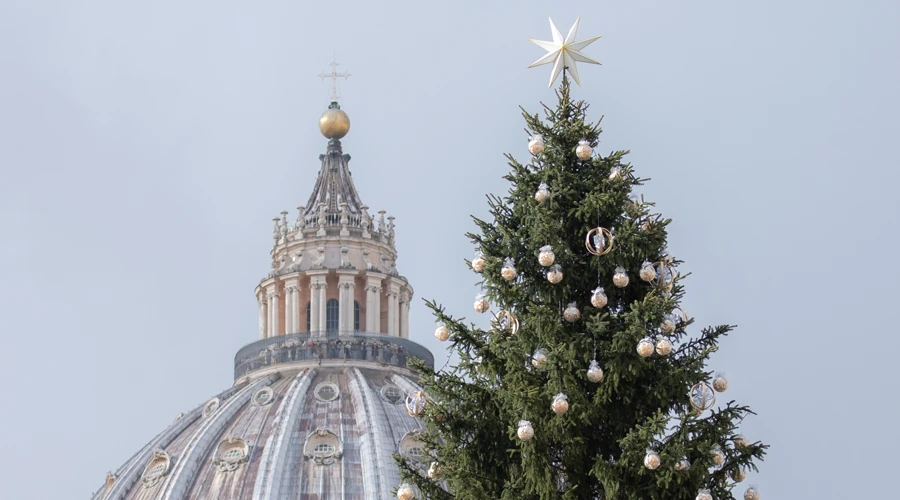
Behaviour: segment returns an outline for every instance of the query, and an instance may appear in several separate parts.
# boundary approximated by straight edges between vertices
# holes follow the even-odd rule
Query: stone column
[[[366,311],[365,330],[372,333],[381,333],[381,312],[380,301],[382,290],[381,283],[384,276],[376,273],[367,273],[366,287],[367,297]]]
[[[409,317],[410,295],[408,291],[404,289],[400,294],[399,327],[399,337],[409,339]]]
[[[339,322],[338,331],[343,332],[347,331],[346,313],[347,295],[347,288],[346,283],[343,282],[343,276],[341,276],[341,280],[338,284],[339,290],[339,309],[338,320]]]
[[[318,293],[319,297],[319,326],[318,330],[323,336],[326,331],[327,319],[327,311],[326,307],[327,301],[327,284],[324,275],[319,283]]]
[[[262,339],[266,338],[267,318],[267,301],[265,300],[265,296],[262,292],[257,296],[259,308],[259,338]]]
[[[285,334],[291,333],[293,326],[292,319],[293,321],[292,301],[293,291],[293,287],[288,285],[284,287],[285,303],[285,318],[284,322],[285,328]]]
[[[270,294],[270,320],[269,337],[273,337],[279,335],[279,322],[280,318],[279,305],[280,294],[274,289]]]
[[[392,279],[388,283],[388,290],[387,294],[388,298],[388,335],[393,336],[399,336],[399,309],[400,311],[399,300],[400,288],[399,283]]]
[[[291,333],[294,333],[302,331],[302,328],[300,324],[300,295],[299,280],[297,285],[292,288],[293,291],[292,296],[291,304],[292,312],[292,322],[293,328]]]
[[[339,330],[341,332],[347,332],[353,330],[353,309],[355,282],[355,271],[352,273],[343,274],[339,272]]]
[[[354,322],[354,316],[355,307],[354,309],[355,297],[355,276],[350,276],[347,285],[347,331],[355,331]]]
[[[318,281],[315,277],[311,277],[309,287],[310,293],[309,330],[313,332],[318,330],[319,319],[319,306]]]

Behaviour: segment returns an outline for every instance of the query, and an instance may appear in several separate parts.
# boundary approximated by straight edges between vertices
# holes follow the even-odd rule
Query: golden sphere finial
[[[322,114],[319,120],[319,125],[321,133],[328,139],[338,139],[342,138],[348,133],[350,126],[350,120],[348,115],[342,110],[336,102],[332,102],[328,109]]]

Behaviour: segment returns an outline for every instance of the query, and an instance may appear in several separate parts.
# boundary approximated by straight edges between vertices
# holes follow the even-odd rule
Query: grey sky
[[[539,111],[539,101],[556,102],[547,82],[550,68],[524,69],[543,53],[525,38],[549,38],[548,15],[565,31],[580,14],[582,36],[604,35],[585,51],[604,66],[583,66],[576,96],[589,100],[593,119],[605,114],[601,150],[629,149],[638,174],[654,179],[642,191],[673,222],[669,247],[691,273],[685,307],[701,324],[738,323],[710,367],[729,376],[732,396],[761,413],[743,426],[746,435],[773,445],[760,474],[750,475],[766,498],[889,498],[899,442],[893,421],[900,408],[893,357],[897,322],[897,166],[900,2],[892,1],[623,2],[316,2],[0,0],[0,348],[6,391],[0,419],[6,445],[0,456],[0,497],[20,499],[86,498],[117,467],[175,418],[231,384],[233,353],[258,335],[254,287],[268,269],[272,217],[307,201],[326,142],[315,127],[330,91],[315,75],[327,67],[334,50],[351,79],[342,83],[343,105],[353,123],[344,145],[363,201],[397,216],[398,267],[416,289],[410,336],[446,359],[421,298],[436,298],[456,314],[471,317],[475,280],[461,261],[473,252],[463,233],[473,228],[468,214],[486,216],[485,192],[506,192],[504,152],[528,158],[518,105]]]

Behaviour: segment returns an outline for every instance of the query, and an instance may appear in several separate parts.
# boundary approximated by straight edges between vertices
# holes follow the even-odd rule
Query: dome
[[[94,499],[152,499],[225,498],[229,499],[336,498],[355,500],[381,500],[391,497],[391,490],[400,484],[399,470],[390,455],[398,453],[427,469],[422,446],[416,435],[423,427],[421,420],[408,414],[405,396],[419,390],[414,372],[405,367],[407,357],[416,356],[434,363],[426,349],[403,339],[372,335],[349,339],[313,341],[292,336],[274,343],[267,339],[246,346],[237,354],[235,374],[246,372],[233,387],[220,392],[188,412],[181,415],[119,469],[107,476],[106,485],[94,495]]]
[[[319,120],[319,127],[321,132],[326,138],[333,139],[338,139],[342,138],[349,132],[350,124],[349,116],[342,110],[336,102],[332,102],[328,109],[322,114]]]

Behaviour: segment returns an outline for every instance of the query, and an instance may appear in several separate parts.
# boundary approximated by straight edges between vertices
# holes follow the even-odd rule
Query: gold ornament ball
[[[544,151],[545,147],[543,139],[540,135],[536,135],[531,137],[528,144],[528,148],[529,152],[533,155],[538,155]]]
[[[720,466],[724,464],[726,458],[724,453],[721,449],[717,447],[711,451],[711,459],[712,463],[716,466]]]
[[[547,360],[546,352],[542,349],[538,349],[532,357],[531,363],[533,367],[538,368],[538,369],[543,368]]]
[[[569,404],[567,398],[564,394],[558,394],[554,399],[551,405],[551,409],[555,414],[559,415],[563,414],[567,412],[569,408]]]
[[[413,500],[415,497],[415,491],[412,485],[408,484],[402,484],[397,491],[397,496],[399,500]]]
[[[606,306],[608,302],[608,297],[607,297],[603,288],[599,288],[594,290],[591,299],[591,304],[598,309]]]
[[[683,471],[688,469],[690,467],[690,463],[689,461],[686,457],[682,457],[676,464],[675,466],[675,470],[679,471]]]
[[[331,107],[321,115],[319,122],[319,127],[321,132],[326,138],[333,139],[339,139],[343,137],[349,132],[350,126],[350,120],[347,114],[338,107]]]
[[[696,500],[713,500],[713,498],[709,490],[704,489],[699,491]]]
[[[535,195],[535,199],[538,203],[542,203],[550,197],[550,193],[548,187],[545,183],[541,183]]]
[[[701,382],[694,385],[689,392],[690,404],[697,410],[702,412],[711,408],[716,402],[715,392],[711,386],[705,382]]]
[[[436,462],[432,462],[427,472],[428,479],[436,480],[440,479],[442,475],[440,465]]]
[[[587,377],[590,382],[594,383],[598,383],[602,380],[604,376],[604,372],[599,366],[596,360],[592,360],[588,370],[587,371]]]
[[[590,145],[587,140],[581,139],[576,148],[576,155],[579,160],[585,161],[591,158],[592,154],[592,149]]]
[[[427,403],[427,399],[424,392],[420,391],[418,391],[409,394],[406,399],[406,407],[409,416],[421,416],[425,409]]]
[[[482,298],[477,298],[474,304],[474,307],[477,312],[482,313],[488,311],[489,307],[489,303],[486,299]]]
[[[744,469],[740,468],[737,468],[731,475],[732,479],[736,482],[742,482],[746,479],[746,475],[747,475]]]
[[[655,451],[651,451],[647,453],[644,459],[644,464],[646,468],[651,470],[655,470],[659,467],[660,463],[660,457]]]
[[[663,320],[660,326],[660,330],[665,334],[670,334],[674,332],[676,327],[675,323],[671,318],[667,318]]]
[[[486,261],[484,257],[478,254],[472,261],[472,267],[475,272],[480,273],[482,272],[486,264]]]
[[[566,308],[563,315],[565,320],[569,322],[577,322],[580,318],[580,310],[576,307],[574,303],[570,303]]]
[[[437,327],[434,334],[436,339],[442,342],[448,340],[450,334],[448,328],[442,325]]]
[[[648,232],[652,229],[652,225],[650,221],[646,221],[642,223],[640,227],[643,232]]]
[[[623,288],[627,286],[629,282],[629,277],[623,269],[619,268],[616,272],[613,277],[613,282],[616,287]]]
[[[655,269],[653,267],[649,262],[645,262],[642,266],[639,275],[641,279],[647,282],[651,282],[655,279],[657,274]]]
[[[637,351],[640,356],[645,358],[651,356],[653,353],[655,348],[653,343],[650,339],[646,338],[640,341],[637,346]]]
[[[666,356],[670,354],[673,349],[673,345],[671,341],[665,338],[657,340],[656,347],[656,352],[661,356]]]
[[[736,448],[744,448],[748,446],[749,445],[749,441],[745,436],[741,435],[736,435],[733,440]]]
[[[517,433],[518,438],[523,441],[527,441],[533,438],[534,434],[534,429],[529,421],[520,421],[518,426]]]
[[[538,259],[541,266],[548,267],[554,264],[555,260],[555,255],[551,247],[547,246],[542,248],[538,255]]]
[[[506,266],[501,269],[501,275],[505,280],[510,281],[514,280],[516,278],[517,274],[515,267]]]
[[[728,382],[725,377],[720,375],[714,378],[713,383],[713,388],[718,392],[725,392],[728,388]]]
[[[757,489],[756,488],[751,486],[745,492],[744,496],[744,500],[760,500],[760,495]]]
[[[558,284],[563,278],[563,274],[560,267],[557,265],[551,269],[546,272],[546,277],[549,282],[553,284]]]

